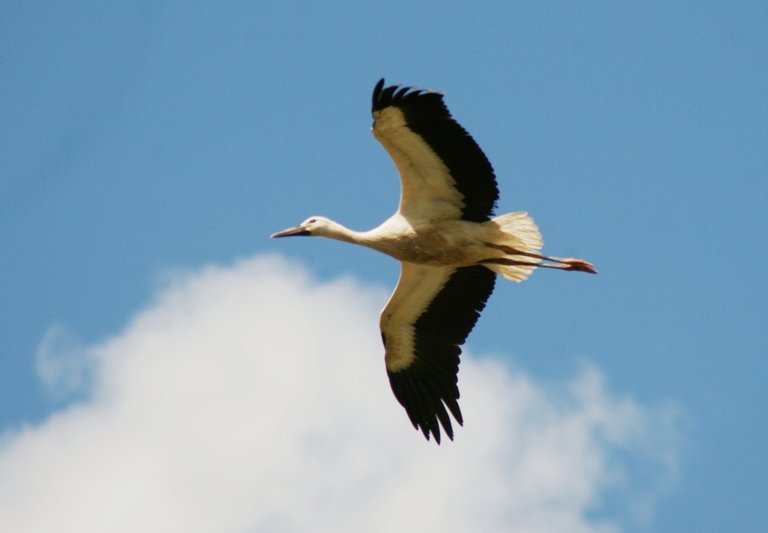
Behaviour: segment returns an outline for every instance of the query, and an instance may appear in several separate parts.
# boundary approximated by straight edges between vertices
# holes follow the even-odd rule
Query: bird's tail
[[[525,212],[511,212],[494,218],[487,223],[496,225],[502,234],[500,240],[493,243],[497,249],[511,249],[514,253],[510,253],[505,250],[504,262],[494,263],[490,262],[484,263],[487,267],[509,280],[520,282],[524,281],[540,263],[541,259],[537,257],[532,257],[526,254],[538,255],[538,253],[543,246],[543,240],[535,221]]]

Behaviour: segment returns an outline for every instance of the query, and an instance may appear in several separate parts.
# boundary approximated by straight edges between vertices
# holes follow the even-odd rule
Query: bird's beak
[[[294,236],[309,236],[311,233],[302,226],[295,226],[275,233],[271,235],[271,238],[276,238]]]

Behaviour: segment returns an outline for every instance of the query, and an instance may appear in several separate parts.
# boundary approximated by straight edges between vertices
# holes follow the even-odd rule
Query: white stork
[[[272,234],[272,238],[294,236],[321,236],[365,246],[401,260],[401,274],[396,288],[381,314],[380,323],[387,372],[392,390],[416,429],[420,429],[428,440],[432,434],[439,445],[441,436],[440,425],[451,440],[454,432],[448,410],[460,425],[464,423],[459,406],[458,375],[460,348],[472,329],[494,287],[496,274],[515,281],[523,281],[537,267],[596,273],[592,265],[584,260],[550,257],[539,254],[543,242],[535,222],[524,212],[514,212],[492,218],[498,195],[496,180],[491,164],[474,140],[451,116],[440,93],[395,86],[386,87],[382,78],[375,86],[372,97],[373,133],[394,161],[401,178],[401,197],[398,211],[378,227],[364,232],[354,231],[324,217],[312,216],[297,226]]]

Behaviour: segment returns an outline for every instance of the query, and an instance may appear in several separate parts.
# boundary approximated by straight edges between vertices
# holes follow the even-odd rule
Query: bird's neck
[[[329,238],[345,242],[356,244],[365,245],[367,246],[369,241],[368,234],[370,232],[361,232],[350,229],[338,223],[335,223],[331,231],[324,235]]]
[[[396,214],[376,228],[363,232],[352,230],[340,224],[334,222],[332,230],[327,232],[324,236],[342,241],[364,246],[395,257],[398,257],[397,251],[399,243],[403,241],[405,237],[412,234],[413,230],[409,223],[400,216]]]

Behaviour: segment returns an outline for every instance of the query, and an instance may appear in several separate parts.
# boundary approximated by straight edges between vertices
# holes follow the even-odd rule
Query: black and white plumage
[[[459,407],[458,372],[461,346],[474,326],[493,289],[497,273],[513,281],[523,281],[537,267],[596,273],[591,264],[581,259],[565,259],[541,255],[542,240],[534,221],[523,211],[492,217],[499,191],[492,166],[472,137],[451,117],[440,93],[395,86],[385,87],[383,78],[375,86],[372,99],[373,133],[394,161],[401,178],[401,197],[398,211],[378,227],[365,232],[352,231],[324,217],[310,217],[299,225],[276,233],[271,237],[304,236],[322,236],[366,246],[401,260],[401,275],[395,290],[381,314],[380,327],[385,350],[385,364],[393,392],[416,428],[439,443],[442,429],[449,438],[454,438],[450,415],[461,425],[464,421]]]

